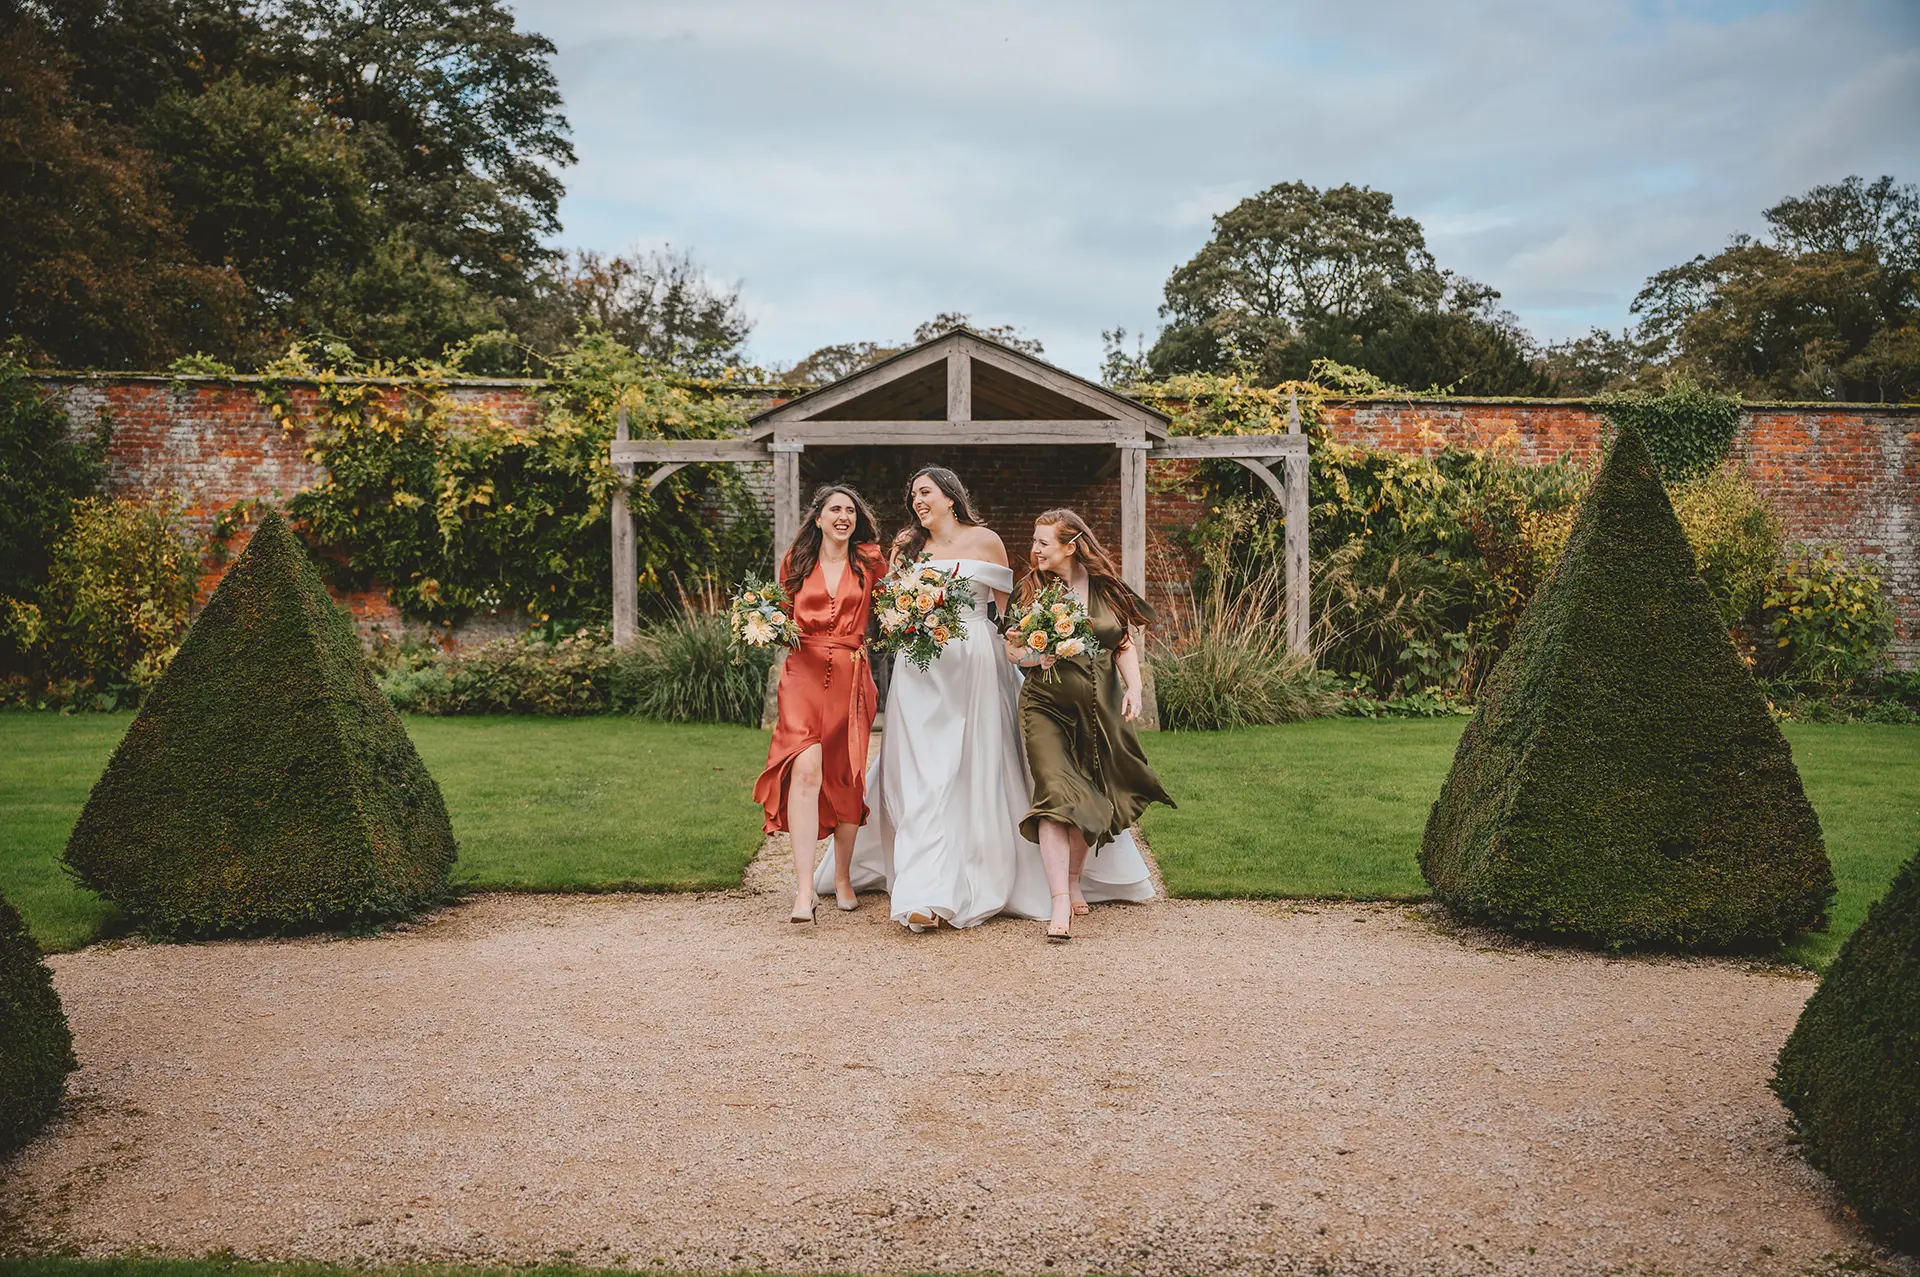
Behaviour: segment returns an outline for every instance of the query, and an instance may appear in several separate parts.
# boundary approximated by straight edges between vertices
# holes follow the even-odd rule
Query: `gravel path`
[[[1099,907],[1069,947],[1045,947],[1035,922],[913,936],[885,922],[881,896],[809,928],[787,924],[776,865],[755,868],[746,891],[702,896],[482,897],[403,932],[363,939],[94,948],[53,960],[83,1061],[71,1114],[6,1169],[14,1245],[351,1260],[572,1258],[580,1262],[723,1269],[1386,1273],[1803,1273],[1865,1252],[1863,1240],[1788,1146],[1783,1113],[1764,1086],[1772,1058],[1811,988],[1810,980],[1722,962],[1628,961],[1493,945],[1442,930],[1414,908],[1195,902]]]

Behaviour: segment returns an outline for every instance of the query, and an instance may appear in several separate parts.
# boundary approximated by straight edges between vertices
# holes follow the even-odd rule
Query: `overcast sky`
[[[1049,358],[1084,374],[1096,371],[1103,327],[1153,332],[1166,276],[1206,241],[1214,214],[1280,180],[1372,185],[1421,222],[1439,264],[1494,286],[1532,331],[1549,341],[1628,321],[1627,304],[1649,273],[1762,227],[1761,210],[1782,196],[1853,173],[1920,182],[1920,0],[1838,3],[1629,3],[1612,0],[1387,0],[1322,4],[994,0],[955,5],[788,0],[520,0],[520,23],[551,38],[580,162],[567,172],[561,244],[611,251],[687,247],[714,276],[739,284],[755,325],[749,349],[764,362],[789,362],[831,341],[900,339],[936,311],[966,310],[982,325],[1011,323],[1043,341]]]

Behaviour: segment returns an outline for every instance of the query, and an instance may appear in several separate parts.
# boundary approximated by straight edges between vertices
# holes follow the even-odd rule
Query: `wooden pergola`
[[[1286,434],[1169,438],[1167,417],[1145,405],[964,328],[957,328],[837,381],[760,412],[740,438],[723,440],[630,440],[623,413],[610,458],[623,483],[612,508],[614,642],[625,646],[636,638],[638,609],[636,535],[625,492],[642,464],[654,466],[643,482],[648,491],[688,464],[770,462],[773,469],[775,563],[796,534],[802,510],[801,455],[811,447],[1096,446],[1114,449],[1119,474],[1122,572],[1126,584],[1144,596],[1146,589],[1146,482],[1148,461],[1177,458],[1231,460],[1258,476],[1285,510],[1285,585],[1289,647],[1304,654],[1308,645],[1307,439],[1301,429],[1297,404],[1290,407]]]

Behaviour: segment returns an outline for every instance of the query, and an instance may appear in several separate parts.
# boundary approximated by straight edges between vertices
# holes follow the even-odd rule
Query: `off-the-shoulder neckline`
[[[1011,566],[1007,564],[1000,564],[992,561],[962,556],[958,557],[949,556],[947,557],[934,557],[928,561],[935,563],[972,563],[1004,569],[1011,571]]]

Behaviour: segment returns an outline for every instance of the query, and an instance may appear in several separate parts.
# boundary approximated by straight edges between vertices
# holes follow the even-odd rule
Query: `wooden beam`
[[[1288,437],[1300,440],[1301,449],[1285,460],[1284,543],[1287,638],[1289,650],[1301,655],[1310,655],[1311,619],[1310,614],[1309,505],[1309,459],[1296,395],[1290,392],[1288,416]]]
[[[974,359],[1044,386],[1076,402],[1113,410],[1115,414],[1144,427],[1156,437],[1164,434],[1165,422],[1162,418],[1111,393],[1041,365],[1030,364],[1014,356],[980,343],[968,343]]]
[[[1144,598],[1146,593],[1146,475],[1147,443],[1136,428],[1136,437],[1116,444],[1120,467],[1121,569],[1123,583]],[[1150,686],[1143,682],[1143,703],[1139,726],[1144,729],[1158,728],[1157,705],[1146,699],[1151,696]],[[1145,633],[1137,627],[1131,633],[1132,640],[1144,654]]]
[[[921,350],[855,374],[844,380],[784,404],[755,419],[757,424],[779,423],[783,425],[811,419],[819,413],[859,397],[881,386],[945,359],[949,348],[949,343],[935,343]]]
[[[970,355],[960,343],[954,342],[947,356],[947,413],[950,420],[956,422],[970,422],[972,418],[972,371]]]
[[[656,462],[663,463],[762,461],[769,459],[766,443],[759,441],[730,439],[716,440],[625,440],[617,437],[611,448],[611,458],[616,463]]]
[[[1150,459],[1175,458],[1266,459],[1306,455],[1307,441],[1304,435],[1287,435],[1181,437],[1155,441]]]
[[[637,543],[635,523],[629,508],[628,488],[634,473],[633,463],[616,460],[613,465],[618,481],[611,503],[613,640],[616,647],[630,647],[637,639]],[[630,429],[628,410],[622,407],[617,416],[614,449],[628,440]]]
[[[1234,461],[1260,478],[1273,495],[1282,504],[1283,512],[1287,507],[1287,493],[1281,478],[1259,460],[1242,457],[1225,458]]]
[[[1139,436],[1140,426],[1116,420],[1069,419],[1058,420],[965,421],[961,420],[923,421],[848,421],[830,420],[783,423],[776,436],[804,441],[808,446],[959,445],[1028,444],[1080,444],[1111,445],[1120,439]]]

